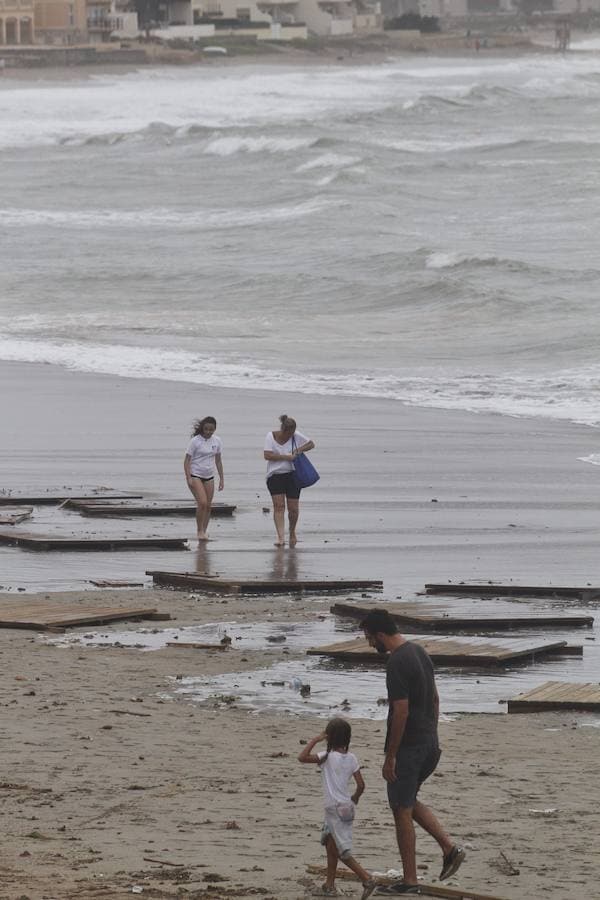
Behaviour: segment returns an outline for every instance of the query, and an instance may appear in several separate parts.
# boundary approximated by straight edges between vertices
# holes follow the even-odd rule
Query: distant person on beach
[[[336,896],[335,879],[339,859],[358,876],[363,886],[361,900],[365,900],[375,891],[376,883],[352,855],[352,835],[355,810],[365,786],[357,757],[349,751],[351,727],[348,721],[342,718],[333,718],[328,723],[324,732],[309,740],[297,758],[302,763],[311,763],[320,765],[324,800],[324,822],[321,833],[321,844],[325,846],[327,857],[327,870],[326,881],[321,889],[321,896]],[[327,750],[313,753],[315,745],[323,741],[327,741]],[[355,783],[355,791],[350,795],[351,778]]]
[[[197,508],[196,512],[197,532],[198,541],[209,541],[207,530],[210,519],[214,488],[215,467],[219,477],[218,491],[222,491],[224,487],[224,473],[222,461],[222,441],[216,434],[216,419],[210,415],[194,423],[193,435],[186,452],[184,463],[184,471],[188,486],[196,501]]]
[[[280,418],[280,429],[267,434],[264,447],[264,457],[267,462],[267,487],[272,497],[273,515],[277,538],[275,542],[275,546],[283,546],[285,542],[285,509],[287,505],[289,528],[289,546],[293,548],[297,544],[296,528],[299,515],[299,507],[300,489],[294,480],[293,461],[296,456],[314,448],[314,442],[296,430],[296,420],[283,414]]]
[[[403,867],[403,880],[378,888],[378,893],[392,896],[418,893],[414,821],[436,840],[442,849],[443,859],[439,880],[447,879],[457,871],[466,856],[465,851],[451,839],[430,809],[416,798],[423,782],[435,771],[441,755],[438,739],[439,700],[431,660],[423,649],[400,634],[394,618],[385,610],[375,609],[368,613],[361,626],[370,645],[381,653],[389,653],[386,675],[388,702],[388,714],[384,762],[381,774],[387,783],[388,800],[394,817],[397,840]]]

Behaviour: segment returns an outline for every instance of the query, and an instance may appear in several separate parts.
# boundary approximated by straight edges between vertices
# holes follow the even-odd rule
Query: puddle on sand
[[[385,696],[385,678],[382,670],[364,670],[358,677],[355,668],[333,669],[323,666],[316,658],[309,661],[290,660],[260,669],[242,673],[229,673],[212,677],[186,677],[174,682],[174,693],[185,696],[194,701],[230,705],[223,698],[236,697],[234,705],[258,711],[285,712],[297,715],[331,716],[338,714],[361,718],[384,719],[387,714],[387,705],[377,705],[377,699]],[[310,694],[303,697],[300,685],[310,685]]]
[[[207,702],[219,695],[240,697],[236,705],[255,710],[285,711],[298,715],[306,714],[328,716],[345,711],[348,716],[380,719],[386,716],[386,707],[377,705],[377,700],[385,695],[385,678],[383,666],[352,665],[319,657],[286,658],[286,650],[301,654],[308,648],[350,639],[359,634],[355,624],[328,615],[299,623],[269,621],[254,623],[223,622],[177,628],[140,628],[118,631],[86,631],[48,639],[57,645],[97,647],[119,645],[146,651],[163,649],[169,641],[209,643],[218,643],[227,633],[232,639],[231,668],[236,669],[237,652],[248,650],[272,652],[275,665],[244,673],[230,672],[211,678],[197,677],[174,682],[174,692],[185,694],[193,702]],[[503,713],[506,709],[504,701],[549,680],[572,681],[598,681],[600,647],[587,645],[584,657],[554,658],[501,670],[480,669],[476,670],[437,669],[436,675],[443,713],[470,712]],[[310,696],[304,697],[289,685],[295,680],[312,686]],[[176,672],[180,663],[174,660],[172,669]]]
[[[63,646],[82,646],[86,647],[119,646],[147,651],[163,649],[169,642],[194,643],[219,643],[223,637],[230,636],[232,649],[247,650],[273,650],[279,653],[287,649],[298,651],[303,651],[310,647],[351,638],[357,631],[352,623],[340,622],[331,616],[310,621],[297,623],[268,621],[255,623],[239,623],[234,620],[216,623],[175,628],[145,628],[106,632],[85,631],[48,639],[48,642]]]

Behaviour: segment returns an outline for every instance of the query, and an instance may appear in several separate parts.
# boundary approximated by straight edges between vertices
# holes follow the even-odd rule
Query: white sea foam
[[[140,227],[186,229],[192,228],[204,230],[268,223],[310,216],[331,205],[334,201],[318,198],[314,198],[296,204],[247,209],[240,208],[224,209],[199,209],[192,212],[167,208],[134,210],[100,209],[77,211],[54,209],[28,209],[10,208],[0,209],[0,220],[6,228],[27,228],[40,225],[63,228],[88,229],[103,227],[135,229]]]
[[[239,153],[287,153],[313,146],[318,139],[301,137],[293,138],[259,136],[261,137],[239,136],[229,136],[212,139],[205,147],[203,153],[226,157]]]
[[[589,463],[593,465],[600,465],[600,454],[591,454],[586,457],[578,457],[578,460],[584,462]]]
[[[334,153],[325,153],[298,166],[295,172],[302,172],[309,171],[320,168],[340,168],[355,165],[361,161],[360,157],[345,155]]]
[[[124,140],[153,140],[164,128],[164,135],[186,136],[194,128],[217,129],[259,127],[275,124],[312,123],[393,108],[404,110],[408,114],[418,111],[419,103],[505,103],[502,92],[509,91],[524,98],[600,97],[600,84],[593,78],[598,68],[596,55],[573,55],[567,58],[504,60],[479,59],[471,65],[463,61],[417,60],[410,64],[391,62],[380,67],[355,67],[351,71],[320,66],[310,71],[280,68],[259,72],[251,68],[203,71],[191,68],[182,70],[144,70],[125,76],[109,76],[64,83],[15,81],[0,84],[0,147],[28,147],[71,144],[80,145],[95,139],[115,146]],[[274,138],[266,134],[263,148],[259,137],[245,144],[224,135],[216,139],[212,152],[226,154],[241,152],[285,152],[286,137]]]
[[[600,386],[600,366],[558,372],[551,378],[524,374],[510,375],[462,374],[443,371],[435,377],[358,370],[337,372],[313,370],[299,374],[290,367],[279,369],[267,368],[251,360],[227,362],[223,359],[182,350],[165,350],[127,345],[37,341],[0,335],[0,360],[53,364],[77,371],[137,378],[151,378],[241,389],[257,389],[329,395],[354,395],[397,400],[408,405],[486,413],[498,413],[510,416],[543,417],[596,426],[600,425],[600,414],[591,386]],[[596,459],[585,459],[597,465]]]

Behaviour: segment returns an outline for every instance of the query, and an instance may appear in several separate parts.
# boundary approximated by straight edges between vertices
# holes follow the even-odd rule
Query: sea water
[[[228,386],[393,398],[408,404],[555,417],[598,425],[599,346],[597,213],[600,197],[600,53],[444,59],[408,56],[372,66],[258,65],[145,68],[128,74],[77,74],[69,80],[5,78],[0,84],[0,359],[46,362],[85,371]]]

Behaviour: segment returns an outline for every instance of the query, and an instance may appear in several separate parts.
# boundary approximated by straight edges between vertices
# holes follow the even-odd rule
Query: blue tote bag
[[[305,488],[314,485],[320,478],[318,472],[304,453],[301,453],[293,460],[294,476],[296,483],[299,488]],[[295,441],[292,438],[292,449],[296,449]]]

